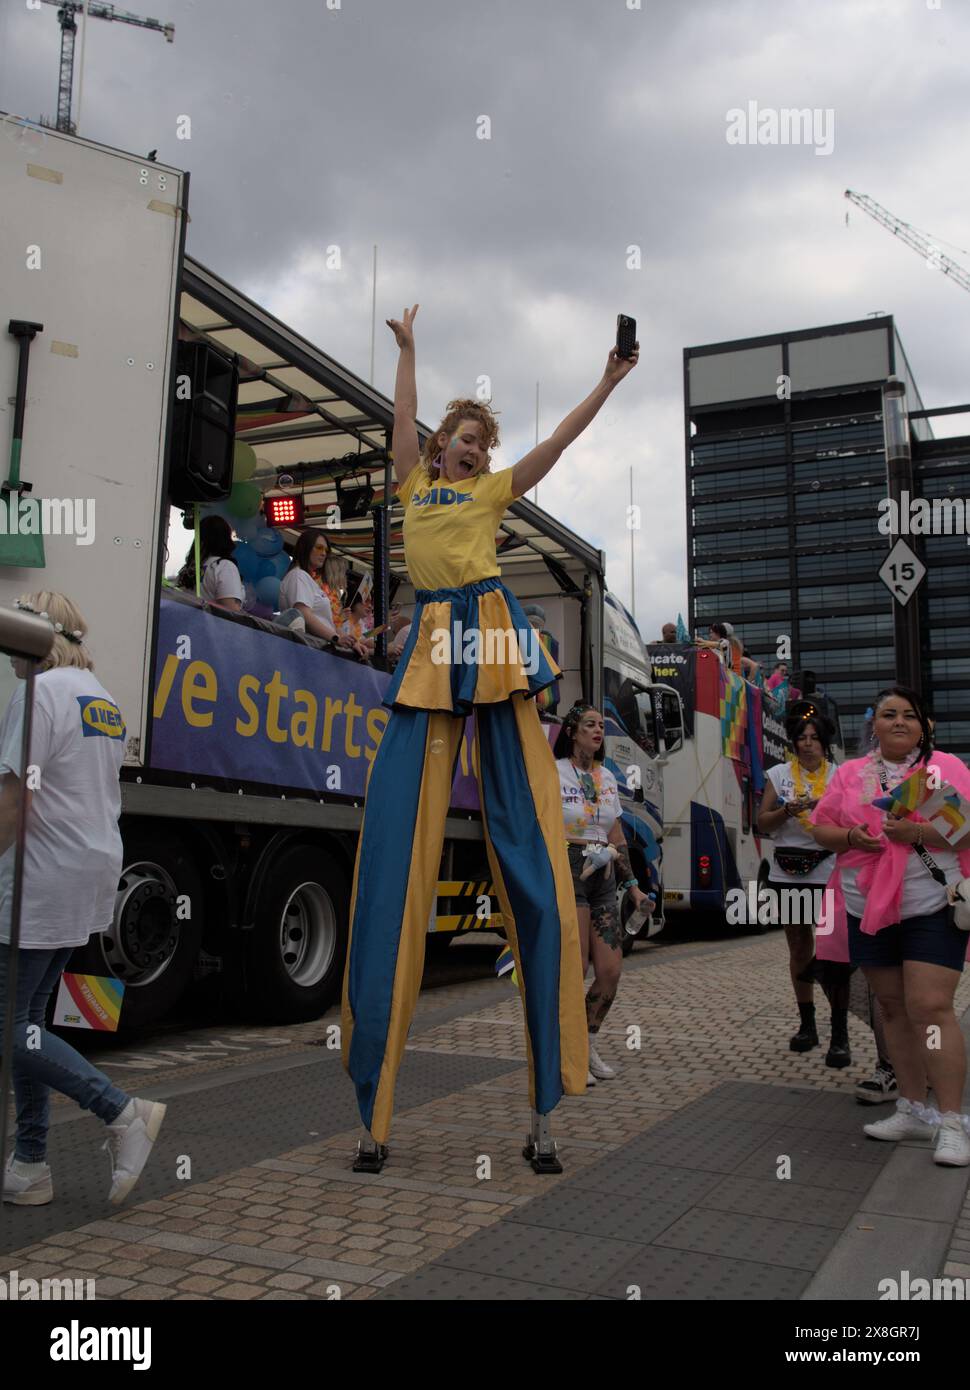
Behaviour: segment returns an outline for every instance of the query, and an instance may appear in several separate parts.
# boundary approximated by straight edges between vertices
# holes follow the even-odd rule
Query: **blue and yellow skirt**
[[[546,651],[517,600],[497,576],[456,588],[415,591],[416,610],[404,650],[383,702],[388,708],[395,705],[467,716],[476,704],[492,704],[506,700],[518,691],[531,698],[554,683],[563,673]]]

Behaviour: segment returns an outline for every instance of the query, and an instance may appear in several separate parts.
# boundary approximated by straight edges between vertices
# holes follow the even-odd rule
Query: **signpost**
[[[889,590],[897,604],[904,608],[913,596],[927,573],[926,567],[906,542],[900,538],[894,544],[878,573],[879,578]]]

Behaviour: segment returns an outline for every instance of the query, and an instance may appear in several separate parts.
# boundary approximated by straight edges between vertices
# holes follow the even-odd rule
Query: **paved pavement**
[[[0,1278],[94,1278],[98,1297],[117,1299],[753,1299],[874,1299],[884,1277],[970,1275],[970,1170],[940,1170],[918,1145],[879,1145],[861,1135],[862,1123],[889,1110],[857,1106],[851,1087],[875,1062],[868,1030],[849,1020],[855,1065],[843,1073],[824,1068],[823,1049],[797,1056],[786,1049],[795,1020],[781,935],[638,949],[628,961],[600,1050],[617,1065],[618,1078],[562,1102],[554,1116],[565,1174],[537,1177],[520,1155],[528,1124],[524,1039],[517,998],[509,983],[487,980],[422,994],[401,1078],[390,1160],[379,1176],[354,1175],[349,1162],[359,1133],[351,1089],[327,1036],[338,1015],[288,1029],[207,1030],[133,1050],[99,1054],[98,1061],[129,1092],[166,1100],[171,1108],[153,1161],[124,1209],[109,1208],[100,1125],[68,1103],[55,1103],[51,1139],[56,1201],[46,1208],[4,1208]],[[970,1007],[969,977],[958,993],[958,1010]]]

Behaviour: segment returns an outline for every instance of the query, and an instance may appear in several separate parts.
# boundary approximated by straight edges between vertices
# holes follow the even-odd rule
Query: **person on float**
[[[966,1071],[965,1045],[952,1003],[970,945],[970,936],[953,924],[948,888],[970,873],[970,832],[951,844],[916,811],[911,815],[888,814],[871,804],[921,767],[935,769],[935,777],[970,799],[970,772],[958,757],[934,750],[928,716],[920,695],[904,686],[892,684],[874,699],[872,745],[868,755],[841,764],[812,816],[817,844],[838,854],[830,885],[835,889],[835,926],[843,912],[851,962],[862,967],[881,1008],[889,1054],[900,1090],[894,1116],[864,1126],[865,1134],[880,1140],[935,1139],[934,1161],[947,1166],[970,1165],[968,1122],[960,1110]],[[928,1084],[934,1091],[938,1109],[926,1107]]]
[[[245,589],[237,566],[232,557],[236,545],[229,522],[219,515],[208,515],[200,521],[200,595],[206,602],[237,612],[241,611],[245,596]],[[194,543],[187,552],[185,564],[179,572],[177,582],[179,587],[195,592],[196,583],[195,548]]]
[[[789,1041],[790,1051],[805,1052],[820,1045],[816,1023],[813,984],[802,979],[814,957],[814,930],[819,916],[815,911],[809,921],[792,922],[790,907],[805,902],[800,890],[810,889],[820,909],[832,866],[831,851],[821,850],[814,838],[809,817],[836,771],[830,746],[834,731],[823,717],[817,714],[789,719],[786,728],[791,757],[768,770],[758,820],[759,831],[772,837],[774,855],[766,887],[775,895],[779,921],[784,925],[789,957],[789,972],[800,1016],[799,1028]],[[851,1063],[847,1024],[848,1005],[841,992],[831,994],[831,1043],[825,1060],[828,1067],[841,1068]]]
[[[588,1086],[616,1076],[615,1070],[601,1058],[594,1042],[617,994],[622,967],[622,931],[618,908],[618,891],[628,891],[634,910],[648,904],[649,899],[639,888],[631,866],[621,822],[622,810],[617,783],[612,771],[603,766],[605,725],[602,713],[581,701],[569,709],[553,749],[559,776],[568,853],[579,926],[584,981],[591,958],[595,976],[585,998],[589,1044]]]
[[[381,1161],[391,1122],[395,1082],[421,980],[427,927],[435,895],[454,770],[466,719],[475,712],[475,759],[487,854],[523,998],[534,1118],[547,1116],[565,1094],[585,1093],[588,1057],[578,929],[555,764],[532,698],[562,674],[544,653],[518,601],[502,583],[494,540],[506,508],[544,478],[638,361],[610,352],[603,376],[593,391],[551,434],[510,469],[491,474],[490,453],[498,443],[498,424],[489,406],[478,400],[455,398],[421,451],[416,426],[414,307],[399,321],[387,320],[400,350],[394,401],[393,459],[403,522],[406,567],[416,595],[412,628],[383,703],[393,709],[371,768],[355,870],[342,1016],[343,1059],[356,1088],[360,1116]]]
[[[303,618],[307,632],[338,647],[353,651],[362,658],[367,657],[366,649],[350,635],[339,633],[334,623],[330,600],[317,584],[316,577],[322,571],[328,555],[329,545],[323,530],[309,528],[302,532],[296,544],[292,561],[280,585],[279,603],[282,619],[286,618],[288,612],[296,612]]]
[[[44,591],[23,595],[15,606],[50,623],[55,632],[50,652],[36,667],[28,765],[37,775],[21,788],[25,685],[18,685],[0,721],[0,1039],[10,998],[12,904],[19,802],[25,796],[29,804],[24,854],[13,1032],[12,1069],[16,1108],[16,1140],[2,1179],[2,1201],[25,1206],[46,1205],[53,1200],[53,1176],[47,1157],[51,1089],[64,1095],[103,1121],[112,1175],[108,1201],[120,1204],[134,1187],[150,1155],[166,1112],[167,1105],[130,1096],[66,1041],[46,1028],[48,1002],[75,950],[110,927],[123,860],[119,774],[125,751],[125,726],[120,710],[96,676],[85,640],[87,626],[77,606],[62,593]],[[10,658],[16,675],[23,683],[30,665],[24,658]]]

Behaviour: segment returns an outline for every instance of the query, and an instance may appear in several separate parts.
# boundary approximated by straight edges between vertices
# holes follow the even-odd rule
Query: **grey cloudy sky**
[[[966,0],[641,0],[469,0],[282,0],[151,0],[158,18],[176,24],[174,45],[153,33],[93,19],[86,42],[80,134],[191,170],[189,252],[360,374],[369,376],[372,245],[380,247],[375,385],[391,394],[396,350],[383,321],[417,300],[419,414],[434,425],[447,401],[489,375],[504,434],[498,465],[512,464],[534,441],[535,381],[540,381],[540,432],[545,435],[593,388],[603,368],[620,309],[638,319],[641,363],[540,488],[539,503],[607,552],[610,585],[629,602],[628,467],[644,520],[636,541],[636,613],[647,638],[686,605],[682,347],[893,312],[927,406],[966,402],[969,297],[883,229],[843,201],[846,186],[866,192],[903,218],[960,247],[969,246],[965,165],[970,133],[966,96],[970,16]],[[55,8],[32,0],[3,0],[0,10],[0,107],[33,118],[55,112],[59,38]],[[762,107],[832,109],[835,147],[823,156],[810,147],[729,145],[726,113],[753,100]],[[326,246],[341,247],[342,269],[326,269]],[[191,116],[191,140],[175,138],[180,115]],[[629,245],[642,247],[642,269],[627,268]],[[955,417],[936,432],[965,432],[970,420]],[[476,138],[481,115],[491,122],[491,139]]]

